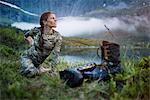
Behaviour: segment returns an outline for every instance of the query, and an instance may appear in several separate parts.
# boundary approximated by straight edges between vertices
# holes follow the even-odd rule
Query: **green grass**
[[[82,38],[68,37],[64,37],[64,38],[63,42],[64,46],[72,47],[75,46],[73,47],[87,46],[98,46],[100,41],[97,39],[90,39]]]
[[[150,93],[149,95],[150,89],[150,57],[148,57],[137,59],[122,59],[121,65],[123,69],[123,72],[115,76],[111,76],[111,78],[109,81],[103,82],[98,83],[97,81],[87,82],[89,81],[84,81],[83,85],[79,87],[75,88],[70,88],[63,83],[59,78],[59,76],[58,72],[67,68],[78,67],[76,66],[82,65],[85,63],[83,62],[75,65],[71,65],[67,63],[62,60],[57,66],[55,70],[58,74],[52,77],[50,76],[46,73],[42,75],[38,76],[34,78],[28,78],[21,76],[19,72],[20,66],[20,60],[19,62],[20,57],[21,49],[27,47],[23,47],[26,45],[20,45],[24,43],[23,38],[22,39],[23,34],[19,34],[15,36],[12,32],[16,33],[16,31],[12,31],[15,29],[9,29],[7,28],[2,30],[1,34],[1,39],[3,39],[0,44],[0,96],[0,100],[20,100],[24,99],[28,100],[51,100],[49,99],[58,100],[103,100],[107,99],[116,100],[142,100],[148,100],[150,97]],[[3,37],[10,39],[10,41],[4,41]]]
[[[42,99],[46,100],[50,99],[63,100],[70,100],[75,99],[86,100],[90,100],[97,99],[95,100],[104,99],[112,99],[116,100],[117,98],[126,100],[127,99],[143,99],[148,100],[149,96],[149,92],[150,86],[149,88],[150,76],[149,74],[150,68],[147,64],[143,59],[150,60],[150,58],[144,58],[137,63],[135,60],[135,62],[127,61],[122,62],[122,66],[124,70],[124,72],[123,73],[111,78],[111,80],[106,82],[102,82],[98,83],[97,81],[90,82],[84,82],[82,86],[80,87],[74,88],[70,88],[63,83],[62,82],[59,78],[59,77],[58,73],[56,76],[51,77],[46,73],[40,76],[38,76],[34,78],[26,78],[20,75],[19,70],[20,66],[19,59],[17,56],[14,60],[7,59],[6,58],[4,62],[2,59],[2,63],[0,65],[0,88],[1,86],[0,93],[1,93],[0,98],[4,100],[5,99],[23,99],[21,98],[28,99]],[[70,65],[62,61],[57,67],[55,70],[57,72],[66,68],[72,67],[75,65]],[[121,84],[123,88],[119,91],[119,85]]]

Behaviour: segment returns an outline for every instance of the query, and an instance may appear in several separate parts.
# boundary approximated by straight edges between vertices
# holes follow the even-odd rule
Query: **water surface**
[[[83,62],[87,63],[92,62],[99,63],[97,64],[101,63],[101,58],[97,56],[97,48],[67,48],[63,50],[62,50],[61,54],[61,58],[65,61],[69,63],[78,63]],[[121,51],[121,58],[130,59],[135,58],[133,59],[138,59],[142,57],[146,57],[150,56],[150,48],[139,48],[133,49],[135,48],[129,49],[129,48],[127,49],[123,49],[119,50]],[[101,52],[100,51],[98,52],[101,57]]]

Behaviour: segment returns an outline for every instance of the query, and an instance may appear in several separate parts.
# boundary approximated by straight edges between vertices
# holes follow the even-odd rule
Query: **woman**
[[[22,54],[21,59],[21,74],[27,77],[32,77],[39,74],[46,72],[48,72],[52,69],[48,68],[45,68],[41,66],[40,66],[49,55],[52,54],[51,67],[55,67],[58,62],[58,59],[62,42],[62,37],[58,32],[53,29],[54,28],[56,27],[56,17],[54,13],[48,12],[46,12],[42,14],[40,18],[40,23],[41,27],[32,29],[32,30],[27,32],[25,35],[25,40],[32,46]]]

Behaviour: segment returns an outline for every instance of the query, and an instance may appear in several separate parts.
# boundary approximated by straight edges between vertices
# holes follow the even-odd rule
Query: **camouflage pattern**
[[[35,28],[25,34],[25,36],[28,35],[26,36],[30,36],[32,37],[34,41],[32,42],[34,42],[32,46],[22,54],[21,59],[21,63],[22,65],[21,70],[21,74],[22,74],[28,77],[31,77],[37,74],[39,74],[39,73],[38,69],[40,64],[42,64],[47,57],[50,58],[47,60],[51,61],[49,63],[50,66],[51,64],[51,67],[55,67],[59,60],[60,59],[58,59],[61,47],[62,41],[62,37],[57,31],[53,30],[53,32],[49,33],[47,33],[41,34],[41,32],[39,28]],[[43,37],[43,43],[42,48],[39,41],[41,36]],[[48,57],[50,55],[51,53],[51,57]]]

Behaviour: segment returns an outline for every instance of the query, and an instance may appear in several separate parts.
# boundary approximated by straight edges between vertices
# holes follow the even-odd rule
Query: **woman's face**
[[[56,21],[56,15],[54,14],[50,14],[48,17],[48,18],[45,25],[51,28],[56,28],[56,23],[57,19]]]

